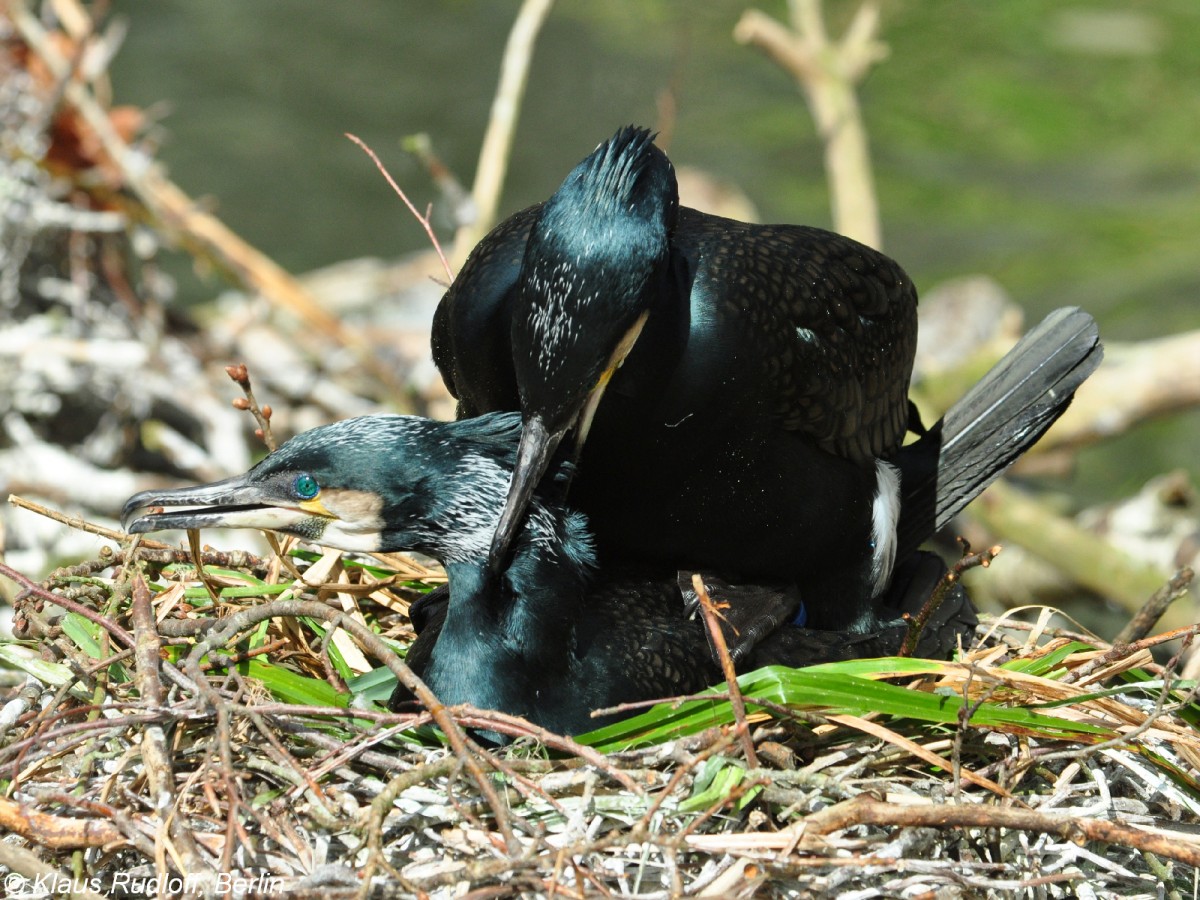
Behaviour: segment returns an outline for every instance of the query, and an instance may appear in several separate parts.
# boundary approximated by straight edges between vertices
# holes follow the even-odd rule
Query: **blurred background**
[[[1130,4],[1015,0],[1001,4],[894,2],[883,3],[881,37],[891,51],[860,88],[881,211],[885,247],[925,290],[948,278],[986,273],[1035,318],[1059,305],[1081,305],[1097,316],[1107,339],[1147,338],[1200,325],[1200,73],[1200,8],[1190,0]],[[360,255],[389,258],[428,246],[427,237],[344,132],[356,133],[375,148],[420,209],[439,198],[422,166],[397,146],[403,135],[428,132],[442,161],[470,187],[516,2],[376,1],[337,6],[305,0],[248,8],[236,0],[142,2],[117,0],[112,9],[129,20],[129,32],[110,69],[117,101],[163,112],[160,158],[185,191],[210,200],[223,221],[290,271],[301,272]],[[559,0],[537,41],[500,210],[505,215],[548,196],[573,164],[622,124],[634,122],[663,128],[672,160],[742,189],[764,220],[831,225],[821,143],[791,76],[731,36],[745,3],[660,0],[600,4]],[[1103,476],[1108,488],[1131,489],[1164,467],[1195,462],[1162,440],[1169,427],[1141,436]],[[190,303],[212,297],[220,285],[190,278],[183,258],[172,269]],[[826,3],[831,32],[836,35],[859,4]],[[763,11],[786,18],[786,4],[775,2]]]
[[[365,0],[347,5],[305,0],[249,6],[240,0],[111,0],[99,24],[113,49],[90,86],[140,110],[135,145],[143,158],[248,244],[296,275],[367,257],[380,262],[304,281],[346,327],[396,336],[371,357],[419,386],[342,381],[364,368],[352,341],[335,352],[313,348],[282,319],[319,332],[320,323],[258,297],[235,271],[190,247],[119,205],[137,262],[134,295],[117,318],[135,323],[116,354],[149,347],[146,361],[176,392],[137,398],[127,370],[98,377],[95,360],[75,366],[90,395],[71,402],[69,384],[41,405],[19,399],[50,390],[27,350],[46,330],[11,331],[0,394],[10,394],[6,434],[0,436],[0,488],[27,491],[100,518],[150,479],[209,478],[240,467],[259,450],[230,451],[219,435],[254,427],[215,409],[237,393],[219,367],[271,347],[253,367],[286,432],[380,405],[449,414],[427,361],[427,320],[440,294],[436,266],[404,268],[409,257],[428,258],[429,238],[345,131],[370,143],[420,210],[433,203],[433,226],[449,246],[454,217],[427,164],[401,148],[403,138],[422,132],[451,175],[470,190],[510,28],[520,5],[514,0]],[[886,0],[877,37],[889,51],[858,87],[881,217],[883,249],[906,267],[925,296],[987,294],[1022,310],[1028,325],[1059,305],[1080,305],[1095,315],[1110,345],[1178,335],[1200,327],[1200,69],[1200,7],[1192,0],[1137,3],[1025,0],[980,4]],[[732,35],[747,6],[740,2],[558,0],[536,42],[499,206],[501,217],[548,196],[577,161],[624,123],[654,126],[676,166],[697,170],[697,191],[759,220],[832,226],[822,143],[792,75]],[[1155,475],[1181,472],[1155,503],[1183,510],[1148,567],[1168,573],[1197,532],[1190,480],[1196,477],[1200,419],[1186,396],[1200,390],[1192,383],[1134,428],[1080,448],[1071,462],[1045,468],[1071,495],[1058,512],[1131,498]],[[60,447],[82,470],[83,491],[49,490],[27,454],[48,445]],[[6,259],[19,282],[34,271],[72,283],[79,273],[33,240],[30,254]],[[73,307],[19,290],[4,302],[13,322]],[[100,546],[90,537],[81,545],[58,544],[20,561],[36,568]],[[836,0],[823,4],[830,35],[836,40],[861,4]],[[10,556],[28,549],[36,526],[7,519]],[[69,4],[51,2],[32,10],[49,29]],[[215,399],[181,391],[181,364]],[[59,200],[79,207],[78,186],[60,182]],[[786,23],[788,4],[769,1],[762,10]],[[192,369],[180,362],[174,340],[183,340],[196,361]],[[1089,528],[1113,519],[1104,506]]]

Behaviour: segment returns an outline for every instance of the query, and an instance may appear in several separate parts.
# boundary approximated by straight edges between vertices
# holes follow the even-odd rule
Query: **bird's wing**
[[[587,598],[587,612],[576,626],[576,651],[580,656],[585,686],[591,683],[598,692],[602,688],[610,695],[638,699],[672,696],[698,691],[719,680],[719,670],[706,652],[702,628],[697,620],[686,617],[681,595],[673,580],[665,578],[618,578],[601,582]]]
[[[816,228],[786,225],[752,225],[684,209],[674,237],[674,251],[684,257],[691,281],[693,325],[708,316],[716,328],[729,329],[744,348],[751,348],[765,394],[772,398],[769,413],[786,429],[808,433],[825,450],[861,462],[894,452],[902,442],[909,416],[907,393],[916,341],[916,290],[904,270],[890,258],[849,238]],[[698,311],[698,301],[709,308]]]
[[[519,408],[512,359],[510,331],[511,305],[515,296],[526,243],[540,204],[518,212],[497,225],[473,250],[439,304],[432,324],[431,343],[433,359],[450,392],[459,402],[458,418],[471,417],[490,410]]]

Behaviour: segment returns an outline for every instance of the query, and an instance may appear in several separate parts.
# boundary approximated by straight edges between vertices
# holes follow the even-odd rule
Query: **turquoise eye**
[[[318,483],[310,474],[302,474],[297,476],[294,482],[294,489],[296,493],[301,499],[307,500],[315,498],[320,490]]]

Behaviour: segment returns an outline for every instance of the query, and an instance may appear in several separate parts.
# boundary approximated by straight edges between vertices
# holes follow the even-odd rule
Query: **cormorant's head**
[[[139,493],[128,500],[121,517],[128,532],[221,527],[266,529],[293,535],[326,546],[354,551],[416,550],[444,561],[485,561],[505,497],[518,439],[519,417],[513,412],[448,423],[407,416],[377,415],[350,419],[304,432],[281,446],[244,475],[197,487]],[[555,508],[538,504],[530,540],[556,541],[562,521],[588,538],[581,525]]]
[[[523,417],[521,445],[506,507],[492,547],[492,567],[501,568],[526,506],[564,434],[574,427],[576,448],[582,445],[605,387],[638,338],[668,264],[669,242],[678,212],[678,191],[673,167],[648,130],[625,127],[580,163],[542,208],[527,241],[512,322],[512,348]]]

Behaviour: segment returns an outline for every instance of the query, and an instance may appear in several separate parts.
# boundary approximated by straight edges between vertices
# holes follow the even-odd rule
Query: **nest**
[[[1192,890],[1200,857],[1199,710],[1190,684],[1177,679],[1175,659],[1156,664],[1149,651],[1196,628],[1146,638],[1150,625],[1117,646],[1049,625],[984,624],[979,643],[952,662],[865,660],[799,671],[763,670],[701,698],[676,699],[595,733],[570,739],[486,710],[442,707],[426,694],[424,711],[400,716],[383,710],[395,676],[419,690],[401,657],[410,639],[407,604],[441,574],[405,557],[362,558],[281,546],[273,554],[160,545],[59,516],[5,512],[5,578],[15,585],[15,642],[0,642],[0,867],[7,895],[402,896],[1013,896],[1160,896]],[[414,390],[439,289],[413,273],[352,263],[307,282],[320,305],[164,178],[133,111],[100,103],[102,74],[80,70],[84,48],[109,41],[90,27],[50,34],[17,2],[0,21],[6,42],[0,57],[0,312],[0,382],[0,471],[7,488],[98,519],[139,489],[242,472],[257,449],[245,416],[230,409],[210,370],[244,358],[275,405],[275,423],[292,432],[404,398],[420,413],[446,404],[438,386]],[[175,239],[210,269],[239,271],[249,291],[203,330],[175,309],[159,255]],[[424,312],[419,326],[371,318],[398,305]],[[48,559],[84,560],[38,582]],[[484,731],[516,739],[501,751],[479,742]],[[1100,392],[1108,414],[1128,392]],[[113,544],[92,560],[98,534]]]
[[[1189,890],[1200,862],[1200,746],[1194,690],[1152,659],[1150,648],[1181,635],[1163,634],[1114,647],[1048,625],[983,624],[980,642],[953,661],[865,660],[801,670],[762,670],[739,679],[743,715],[722,686],[703,698],[679,698],[589,735],[568,739],[492,711],[437,706],[406,715],[383,711],[395,674],[415,684],[401,657],[409,639],[406,605],[441,574],[405,556],[366,558],[288,548],[269,556],[127,541],[90,561],[57,571],[41,586],[6,569],[21,585],[15,624],[26,645],[0,645],[6,663],[32,676],[7,690],[0,720],[0,826],[21,839],[0,844],[0,860],[27,888],[80,871],[92,893],[137,891],[135,884],[247,896],[639,896],[1012,896],[1161,896],[1160,889]],[[480,732],[501,732],[516,739],[502,750],[483,744]]]

